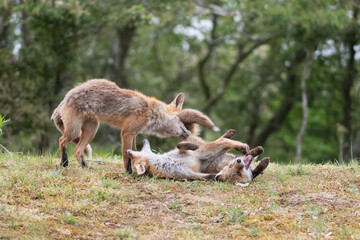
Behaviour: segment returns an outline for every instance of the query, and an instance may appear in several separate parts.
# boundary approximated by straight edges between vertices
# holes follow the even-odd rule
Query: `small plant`
[[[0,136],[1,136],[3,132],[2,133],[2,129],[5,124],[5,123],[9,121],[10,120],[5,118],[7,117],[5,116],[0,115]],[[11,157],[12,159],[12,153],[6,149],[3,145],[0,144],[0,147],[4,149]]]
[[[303,168],[301,164],[300,164],[295,168],[289,168],[289,174],[292,176],[306,175],[307,173]]]
[[[106,198],[106,193],[101,191],[99,191],[95,194],[95,198],[97,201],[98,202],[104,201]]]
[[[170,209],[177,211],[181,211],[183,209],[184,205],[185,204],[182,204],[175,200],[171,200],[170,203],[167,204],[167,207]]]
[[[321,216],[316,223],[317,229],[319,236],[324,230],[325,220],[325,216]]]
[[[242,209],[237,207],[230,212],[228,214],[229,219],[231,223],[236,224],[240,224],[244,222],[248,215],[249,214],[244,213]]]
[[[4,127],[5,123],[9,121],[10,120],[5,118],[7,117],[5,116],[0,115],[0,135],[2,135],[2,128]]]
[[[137,239],[139,236],[137,232],[136,233],[133,229],[127,228],[126,228],[119,230],[115,231],[115,233],[114,233],[118,240],[119,239]]]
[[[311,209],[306,211],[307,214],[310,215],[311,215],[312,219],[316,220],[317,218],[318,220],[318,217],[321,211],[321,208],[320,208],[315,205],[311,205],[310,209],[311,207]]]
[[[273,213],[275,210],[276,212],[278,200],[276,199],[275,199],[271,201],[270,206],[270,213]]]
[[[274,188],[270,187],[267,191],[267,195],[268,194],[272,196],[274,196],[278,194],[278,193]]]
[[[110,179],[102,179],[101,181],[104,187],[107,188],[118,189],[120,187],[118,182],[114,181]]]
[[[70,212],[66,210],[65,213],[65,214],[62,218],[62,222],[72,225],[76,225],[78,223],[75,219],[71,212]]]
[[[253,228],[249,231],[248,232],[250,237],[255,237],[259,235],[261,228],[259,227],[251,227]]]
[[[279,171],[276,171],[275,173],[278,181],[282,183],[283,183],[288,180],[290,176],[287,174],[283,173]]]
[[[342,226],[339,228],[338,229],[341,234],[341,239],[348,239],[350,235],[349,230],[345,227]]]

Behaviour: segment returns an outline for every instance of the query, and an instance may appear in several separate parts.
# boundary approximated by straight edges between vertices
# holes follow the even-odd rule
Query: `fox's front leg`
[[[134,135],[133,139],[132,148],[131,149],[135,151],[137,150],[136,143],[136,135]]]
[[[128,155],[127,152],[128,149],[133,149],[134,145],[135,138],[135,134],[123,130],[121,133],[122,149],[123,161],[124,167],[127,172],[127,173],[131,174],[132,172],[131,164],[131,160]]]

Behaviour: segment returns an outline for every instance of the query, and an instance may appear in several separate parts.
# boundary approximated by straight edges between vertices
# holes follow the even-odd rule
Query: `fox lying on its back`
[[[104,122],[121,129],[122,151],[125,169],[131,173],[131,166],[129,163],[126,150],[131,149],[136,150],[136,134],[152,134],[160,137],[177,136],[185,139],[191,134],[180,118],[184,118],[186,122],[193,122],[186,119],[186,113],[193,114],[194,112],[190,110],[184,110],[183,116],[180,114],[185,97],[183,93],[179,93],[175,99],[168,105],[152,97],[146,96],[139,92],[120,88],[114,83],[110,81],[102,79],[94,79],[78,85],[67,93],[64,99],[54,111],[52,119],[57,127],[63,134],[59,140],[59,145],[61,157],[61,166],[68,166],[68,160],[66,150],[67,143],[72,142],[76,143],[75,152],[76,159],[83,168],[86,164],[82,156],[83,152],[91,155],[91,149],[89,144],[96,134],[100,122]],[[218,129],[209,118],[205,117],[199,113],[194,114],[200,116],[200,120],[205,120],[206,126],[218,131]]]
[[[156,154],[151,151],[149,141],[145,139],[143,141],[143,147],[141,151],[128,150],[128,153],[131,159],[133,159],[133,165],[138,175],[141,175],[145,173],[149,173],[152,175],[164,178],[185,179],[191,179],[206,178],[210,179],[215,177],[215,174],[205,174],[199,172],[200,164],[196,152],[186,150],[194,150],[198,147],[193,144],[183,143],[179,143],[176,149],[163,154]]]
[[[230,130],[218,139],[211,142],[207,142],[198,137],[191,135],[185,142],[181,142],[177,145],[177,149],[168,152],[163,154],[156,154],[151,151],[149,142],[146,139],[143,141],[144,145],[141,151],[134,151],[129,149],[128,153],[133,162],[133,165],[138,176],[146,173],[163,178],[186,179],[198,179],[200,178],[220,180],[236,184],[247,184],[267,167],[270,158],[264,158],[254,171],[250,166],[253,160],[264,151],[262,147],[257,147],[249,151],[249,147],[245,144],[230,139],[236,131]],[[243,153],[248,153],[243,157],[238,157],[225,152],[234,149]]]

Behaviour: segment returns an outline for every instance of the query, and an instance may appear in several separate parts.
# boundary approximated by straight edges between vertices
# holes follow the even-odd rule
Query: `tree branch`
[[[199,79],[205,98],[208,99],[211,97],[211,93],[210,88],[206,80],[205,74],[205,70],[204,69],[206,64],[210,59],[213,54],[215,48],[220,42],[216,40],[217,21],[217,17],[218,18],[216,14],[212,14],[212,21],[213,27],[211,33],[210,39],[208,42],[208,47],[206,55],[200,60],[199,61],[197,66],[198,68],[198,75]]]
[[[260,40],[259,40],[254,43],[248,50],[244,51],[243,52],[242,45],[238,44],[238,52],[237,57],[236,59],[227,72],[223,80],[223,82],[222,87],[218,88],[216,94],[209,98],[202,109],[202,111],[208,113],[211,107],[213,107],[221,98],[223,96],[231,81],[238,68],[239,64],[247,58],[255,49],[269,41],[272,38],[268,38]]]

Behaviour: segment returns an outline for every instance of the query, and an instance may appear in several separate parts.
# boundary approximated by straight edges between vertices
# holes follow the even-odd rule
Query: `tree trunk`
[[[209,42],[207,43],[208,45],[207,52],[203,58],[199,60],[198,64],[197,65],[198,72],[198,76],[202,89],[204,95],[206,100],[210,98],[211,96],[210,88],[206,80],[206,78],[205,67],[208,62],[213,54],[216,46],[216,42],[217,20],[218,18],[216,14],[212,14],[212,21],[213,27],[211,33],[211,38]]]
[[[308,106],[306,88],[306,82],[309,77],[310,77],[311,73],[312,63],[313,53],[312,49],[307,49],[306,52],[307,52],[306,57],[306,62],[302,73],[301,82],[302,107],[303,112],[302,123],[298,134],[296,138],[296,151],[295,162],[297,165],[300,161],[302,156],[302,137],[304,134],[306,129],[308,118]]]
[[[11,15],[11,10],[4,8],[0,10],[0,48],[7,47],[8,45],[6,41],[7,41],[7,31],[9,27],[9,24],[7,23]]]
[[[295,99],[295,94],[296,84],[295,86],[297,75],[296,70],[296,66],[302,62],[305,57],[304,51],[299,51],[296,55],[294,60],[292,61],[291,66],[288,71],[288,80],[287,84],[285,97],[282,104],[278,110],[274,114],[272,118],[271,118],[251,144],[253,146],[263,146],[269,136],[279,129],[281,125],[285,120],[288,114],[291,110],[293,106]]]
[[[110,80],[114,81],[121,87],[125,88],[129,88],[129,85],[126,72],[125,65],[125,61],[127,56],[134,36],[136,31],[136,27],[130,24],[125,25],[116,29],[117,35],[116,33],[116,38],[113,45],[113,55],[112,59],[109,63],[109,73],[108,73]]]
[[[349,52],[349,56],[344,84],[343,86],[344,110],[343,115],[344,113],[344,122],[343,124],[347,130],[345,134],[344,145],[343,150],[344,148],[344,160],[348,163],[351,159],[351,153],[352,151],[351,146],[352,126],[351,107],[352,103],[351,94],[351,90],[355,76],[356,72],[355,65],[355,55],[356,53],[354,48],[357,44],[356,31],[358,15],[359,8],[358,5],[354,5],[353,10],[353,22],[351,28],[347,37],[347,43]]]

